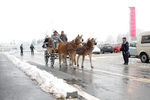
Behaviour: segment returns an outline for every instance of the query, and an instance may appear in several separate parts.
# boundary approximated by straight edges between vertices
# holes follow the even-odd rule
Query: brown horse
[[[79,47],[78,46],[77,55],[78,53],[77,62],[77,66],[79,66],[79,59],[81,55],[82,57],[82,63],[81,67],[83,68],[84,67],[83,63],[84,63],[85,56],[88,55],[89,55],[90,60],[91,68],[93,68],[92,61],[92,52],[94,48],[94,47],[97,43],[94,41],[97,39],[91,38],[93,39],[88,39],[86,43]]]
[[[83,42],[82,35],[80,36],[78,35],[75,39],[70,42],[67,43],[63,42],[60,43],[58,48],[59,58],[59,66],[61,67],[62,54],[63,55],[64,55],[66,67],[67,65],[67,59],[66,61],[67,55],[70,55],[72,63],[71,64],[74,69],[75,69],[74,64],[75,64],[75,60],[76,50],[79,44]]]

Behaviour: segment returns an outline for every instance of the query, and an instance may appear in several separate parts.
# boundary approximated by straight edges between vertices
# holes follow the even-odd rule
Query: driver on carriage
[[[44,48],[48,47],[49,38],[50,38],[47,34],[44,41],[44,42],[42,46]]]
[[[59,47],[58,43],[61,42],[62,42],[62,41],[58,32],[56,31],[55,30],[51,36],[51,39],[52,45],[54,49],[54,50],[58,50],[58,45]]]

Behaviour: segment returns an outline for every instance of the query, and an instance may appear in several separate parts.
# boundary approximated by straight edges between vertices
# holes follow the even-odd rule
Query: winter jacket
[[[56,35],[52,35],[51,38],[53,42],[58,43],[63,41],[60,39],[60,35],[58,34]]]
[[[34,46],[32,44],[30,47],[31,51],[35,50],[34,49]]]
[[[129,43],[127,42],[123,43],[122,44],[122,45],[120,49],[120,51],[124,52],[128,52],[129,48]]]
[[[61,35],[60,38],[63,42],[67,42],[68,40],[66,35],[64,34],[65,35]]]

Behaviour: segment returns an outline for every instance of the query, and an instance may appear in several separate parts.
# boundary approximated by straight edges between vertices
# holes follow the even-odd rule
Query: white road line
[[[130,76],[117,73],[115,73],[107,71],[96,69],[97,71],[108,74],[116,76],[121,76],[122,77],[129,78],[131,80],[136,80],[142,82],[150,83],[150,79],[142,78]]]
[[[80,89],[78,85],[74,85],[74,86],[77,90],[79,95],[83,97],[87,100],[101,100],[87,93]]]

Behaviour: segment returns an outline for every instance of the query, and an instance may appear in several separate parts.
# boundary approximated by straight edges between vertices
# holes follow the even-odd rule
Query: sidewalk
[[[6,57],[2,54],[0,54],[0,100],[56,100],[55,97],[50,94],[44,92],[38,87],[36,82],[34,81],[33,81],[21,71],[15,67],[15,65],[8,60],[7,57]]]

